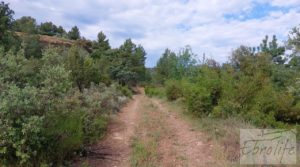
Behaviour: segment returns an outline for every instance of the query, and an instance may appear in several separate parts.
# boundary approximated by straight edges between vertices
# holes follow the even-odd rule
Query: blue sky
[[[130,38],[137,44],[142,44],[147,52],[146,66],[150,67],[154,66],[166,47],[176,51],[186,45],[190,45],[195,53],[199,55],[206,53],[207,57],[213,58],[222,63],[227,61],[230,54],[233,49],[242,44],[252,46],[257,46],[265,35],[277,35],[282,44],[287,38],[288,33],[291,28],[300,24],[300,0],[190,0],[9,0],[7,1],[15,12],[15,19],[24,16],[32,16],[39,22],[51,21],[68,29],[75,25],[79,27],[83,36],[90,39],[95,39],[99,31],[103,31],[109,39],[112,46],[117,47],[123,43],[125,39]]]

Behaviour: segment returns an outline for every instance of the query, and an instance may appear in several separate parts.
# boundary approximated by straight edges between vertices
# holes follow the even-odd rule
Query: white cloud
[[[282,6],[280,7],[285,6],[295,6],[300,4],[300,1],[298,0],[272,0],[272,5],[277,6]]]
[[[89,38],[95,39],[98,32],[101,30],[107,35],[110,40],[111,44],[115,47],[119,46],[125,39],[131,37],[134,41],[143,45],[148,53],[148,58],[147,62],[148,66],[153,66],[165,48],[177,49],[188,44],[192,46],[193,51],[201,55],[203,52],[221,62],[225,62],[227,57],[232,49],[242,44],[257,46],[266,34],[272,35],[277,34],[281,40],[284,40],[290,28],[298,24],[296,21],[300,19],[300,14],[297,4],[300,5],[300,0],[231,0],[229,1],[219,0],[120,0],[116,1],[112,0],[9,0],[9,2],[16,13],[16,17],[27,15],[35,17],[39,22],[52,21],[57,24],[62,25],[68,29],[74,25],[78,25],[83,35]],[[284,7],[285,11],[278,10],[274,11],[269,11],[265,16],[253,17],[250,19],[244,19],[245,14],[256,16],[255,5],[267,5],[280,7]],[[227,19],[224,15],[234,15],[237,19]]]

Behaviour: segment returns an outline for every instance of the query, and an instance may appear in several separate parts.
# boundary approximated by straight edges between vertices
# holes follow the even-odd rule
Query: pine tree
[[[68,38],[72,40],[77,40],[81,38],[80,36],[80,32],[77,26],[74,26],[68,33]]]

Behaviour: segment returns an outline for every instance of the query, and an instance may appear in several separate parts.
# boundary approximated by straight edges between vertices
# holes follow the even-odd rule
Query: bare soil
[[[154,114],[148,119],[158,119],[161,124],[160,126],[165,129],[158,142],[158,148],[157,150],[159,158],[158,165],[154,166],[171,167],[181,166],[194,167],[204,167],[217,166],[213,163],[212,148],[214,147],[211,143],[204,139],[204,134],[194,129],[191,124],[181,117],[177,112],[173,112],[169,110],[168,106],[163,103],[158,99],[147,98],[144,94],[138,94],[133,97],[133,100],[124,107],[121,112],[115,116],[109,125],[106,137],[88,149],[91,153],[86,157],[81,159],[74,164],[74,166],[81,166],[85,163],[92,167],[130,167],[130,159],[132,152],[132,138],[137,137],[135,133],[143,130],[143,127],[139,126],[144,111],[149,110],[146,105],[153,105],[152,110],[155,110]]]
[[[137,108],[139,104],[142,95],[134,95],[132,101],[128,103],[126,107],[123,108],[121,112],[116,115],[108,125],[107,133],[106,137],[93,146],[91,146],[87,149],[89,153],[87,157],[81,159],[73,165],[80,167],[83,163],[87,163],[91,167],[122,167],[129,166],[129,159],[131,151],[131,147],[130,138],[134,135],[134,131],[137,119],[138,112]]]
[[[212,149],[213,145],[205,139],[204,134],[200,132],[195,130],[190,123],[183,119],[181,117],[177,112],[170,111],[168,107],[163,104],[160,100],[156,99],[151,99],[161,113],[165,114],[165,118],[163,122],[165,122],[165,126],[168,130],[167,137],[164,138],[161,143],[160,150],[162,154],[162,166],[166,166],[170,167],[177,166],[200,167],[204,167],[217,166],[213,162],[212,153]],[[173,159],[169,157],[173,155]],[[174,160],[174,153],[176,158]]]

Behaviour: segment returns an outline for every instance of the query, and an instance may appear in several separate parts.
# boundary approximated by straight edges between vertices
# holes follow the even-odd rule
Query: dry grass
[[[85,40],[71,40],[55,36],[41,35],[39,35],[40,41],[43,45],[47,46],[49,45],[61,47],[70,47],[74,45],[80,46],[84,48],[87,52],[91,52],[92,51],[89,45],[89,44],[90,43]],[[16,35],[20,37],[26,36],[28,34],[21,32],[15,32]]]
[[[154,105],[150,102],[143,99],[142,103],[144,107],[141,111],[142,113],[143,111],[143,116],[138,126],[136,134],[133,139],[132,142],[132,147],[133,149],[130,161],[132,167],[154,167],[158,166],[159,162],[159,157],[158,148],[160,139],[164,129],[160,128],[161,123],[161,119],[157,118],[155,113],[157,109],[155,105]]]
[[[41,42],[44,43],[56,45],[69,46],[74,45],[75,43],[75,41],[62,38],[57,37],[55,36],[39,35],[40,39]],[[27,35],[26,33],[20,32],[16,32],[16,35],[22,37]]]
[[[239,150],[240,152],[239,141],[240,140],[239,131],[241,129],[253,129],[258,128],[249,123],[238,118],[232,118],[222,119],[210,118],[206,117],[202,118],[197,117],[189,112],[182,106],[184,106],[181,101],[169,102],[165,100],[164,103],[170,107],[174,111],[180,113],[182,117],[192,123],[195,129],[207,133],[207,140],[212,141],[214,145],[213,151],[214,157],[219,164],[224,164],[221,166],[226,166],[230,167],[235,166],[240,166],[239,161]],[[300,142],[298,138],[297,159],[297,165],[292,165],[291,167],[299,166],[300,160]],[[289,167],[288,165],[284,165],[281,167]]]
[[[239,128],[255,128],[248,123],[241,121],[235,118],[221,119],[215,119],[206,117],[202,118],[197,117],[189,112],[182,106],[184,106],[181,101],[170,102],[164,101],[165,104],[169,106],[172,111],[177,112],[185,119],[192,124],[196,131],[200,131],[205,133],[206,140],[212,142],[214,147],[213,148],[213,155],[216,162],[216,166],[226,166],[230,167],[239,165]]]
[[[71,46],[75,44],[75,41],[66,39],[60,38],[54,36],[40,35],[40,40],[43,44],[44,43],[55,45]]]

